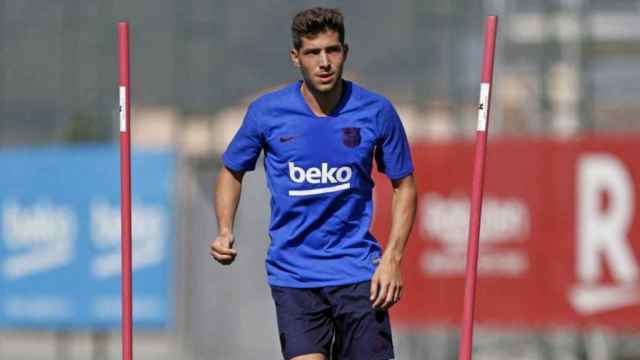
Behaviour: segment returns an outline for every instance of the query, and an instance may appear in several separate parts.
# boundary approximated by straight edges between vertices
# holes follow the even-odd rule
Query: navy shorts
[[[370,298],[370,281],[347,285],[307,289],[271,286],[272,297],[275,301],[282,353],[287,360],[304,354],[321,353],[331,360],[386,360],[394,358],[391,330],[387,311],[372,310]]]

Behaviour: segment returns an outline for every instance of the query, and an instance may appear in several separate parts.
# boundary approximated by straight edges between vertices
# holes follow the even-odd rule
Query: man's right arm
[[[214,203],[217,221],[218,231],[218,236],[212,242],[210,248],[210,254],[215,260],[224,265],[229,265],[234,261],[237,255],[237,251],[233,247],[234,240],[233,227],[235,216],[241,193],[242,180],[244,173],[233,171],[223,166],[218,176],[214,192]]]

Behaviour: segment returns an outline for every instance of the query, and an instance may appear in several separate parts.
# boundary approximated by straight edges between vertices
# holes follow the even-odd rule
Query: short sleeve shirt
[[[301,94],[301,80],[274,92],[262,96],[250,105],[240,128],[223,154],[224,165],[233,171],[249,171],[254,169],[260,153],[264,151],[264,165],[271,198],[270,245],[266,260],[267,275],[270,285],[303,288],[343,285],[369,280],[381,255],[381,247],[369,230],[372,217],[372,191],[374,184],[371,176],[372,164],[376,161],[378,169],[392,179],[400,179],[413,173],[413,166],[408,141],[400,119],[392,104],[384,97],[367,90],[350,81],[344,81],[342,98],[330,115],[319,117],[312,112]]]

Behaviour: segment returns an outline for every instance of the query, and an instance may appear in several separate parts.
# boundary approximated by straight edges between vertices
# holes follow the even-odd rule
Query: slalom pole
[[[480,229],[484,174],[486,151],[487,134],[489,122],[491,91],[496,37],[498,22],[497,16],[487,16],[484,40],[484,53],[479,102],[475,154],[472,185],[471,208],[467,255],[463,318],[458,360],[472,360],[472,355],[475,295],[477,275],[478,252]]]
[[[129,27],[128,22],[120,22],[117,24],[118,34],[119,62],[119,109],[120,131],[120,154],[121,176],[121,257],[122,279],[121,289],[122,311],[122,360],[132,360],[132,248],[131,244],[132,240],[131,179],[130,130],[130,108],[129,65]]]

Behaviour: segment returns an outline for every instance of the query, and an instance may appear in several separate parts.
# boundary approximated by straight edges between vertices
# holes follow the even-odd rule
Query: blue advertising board
[[[118,148],[111,145],[94,145],[7,150],[0,152],[0,279],[0,327],[73,328],[109,328],[119,326],[121,313],[120,200],[120,173]],[[172,152],[134,152],[132,160],[133,238],[133,305],[134,327],[165,328],[171,324],[173,313],[171,250],[175,233],[173,222],[175,183],[175,156]]]

